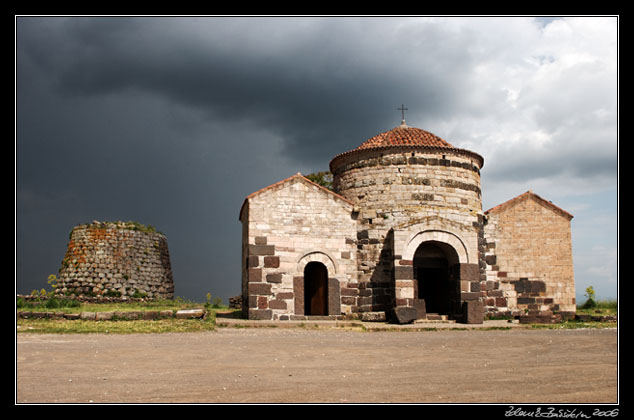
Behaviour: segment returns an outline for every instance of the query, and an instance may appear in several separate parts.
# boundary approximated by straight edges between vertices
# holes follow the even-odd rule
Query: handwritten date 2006
[[[593,409],[582,410],[577,408],[571,409],[564,409],[552,407],[543,408],[541,407],[531,410],[526,410],[521,407],[510,406],[508,410],[505,413],[505,417],[522,417],[545,418],[581,419],[588,419],[594,417],[604,417],[608,418],[613,417],[618,417],[619,413],[619,409],[617,408],[611,410]]]

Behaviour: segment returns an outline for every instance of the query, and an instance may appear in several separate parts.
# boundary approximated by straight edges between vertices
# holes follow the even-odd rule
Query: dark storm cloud
[[[459,53],[440,47],[441,33],[428,29],[419,32],[415,49],[427,51],[428,67],[415,65],[420,56],[393,37],[402,33],[397,20],[360,19],[94,18],[17,18],[16,54],[17,182],[17,286],[22,293],[40,287],[44,279],[59,268],[70,229],[75,225],[93,220],[134,220],[155,226],[167,234],[178,295],[201,299],[207,291],[226,297],[239,293],[240,225],[236,218],[242,201],[247,194],[299,171],[327,170],[330,158],[399,123],[398,105],[402,103],[426,117],[442,114],[452,107],[449,93],[459,88],[461,77],[450,83],[448,75],[466,71],[464,66],[451,65],[440,75],[433,57],[459,61]],[[40,264],[29,264],[35,257]]]
[[[339,18],[21,17],[16,18],[16,286],[21,293],[45,286],[46,276],[59,268],[70,228],[92,220],[131,220],[154,225],[167,234],[178,295],[201,300],[206,292],[227,297],[239,293],[240,226],[237,215],[245,195],[296,173],[326,170],[331,158],[400,123],[399,104],[406,104],[408,124],[434,132],[459,147],[466,147],[484,155],[483,188],[488,193],[498,180],[520,183],[542,176],[614,179],[615,158],[611,101],[611,73],[590,59],[576,66],[566,64],[580,57],[601,56],[594,51],[574,51],[564,60],[559,59],[586,34],[604,52],[604,39],[582,25],[560,20],[536,24],[530,19],[462,19]],[[553,46],[540,37],[557,25]],[[535,143],[532,133],[546,132],[547,143]]]
[[[177,18],[154,19],[142,18],[62,18],[45,20],[45,38],[41,38],[40,20],[25,19],[19,28],[24,35],[24,52],[48,67],[63,93],[81,95],[100,95],[128,90],[139,90],[161,96],[169,101],[199,109],[215,119],[250,120],[277,133],[285,139],[288,152],[305,161],[327,160],[335,154],[356,146],[367,137],[398,124],[397,105],[406,101],[410,109],[428,117],[454,109],[452,93],[458,88],[463,77],[451,77],[469,68],[463,64],[467,56],[446,47],[457,40],[445,40],[440,47],[441,34],[429,29],[415,34],[403,33],[403,37],[417,36],[415,47],[399,47],[399,43],[381,38],[374,25],[387,23],[379,20],[265,19],[261,18],[243,19],[209,18],[192,20]],[[389,19],[385,30],[397,31]],[[447,67],[442,73],[438,72],[439,62]],[[412,66],[422,56],[429,60]]]

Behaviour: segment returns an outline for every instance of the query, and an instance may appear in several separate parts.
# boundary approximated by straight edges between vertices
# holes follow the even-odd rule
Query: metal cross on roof
[[[405,120],[404,115],[404,111],[408,110],[408,108],[405,108],[403,104],[402,104],[400,108],[397,108],[397,110],[401,110],[402,114],[402,121],[404,121]]]
[[[401,110],[402,114],[402,118],[400,127],[405,128],[407,128],[407,126],[405,122],[405,119],[404,114],[405,110],[408,110],[408,108],[405,108],[403,104],[402,104],[400,108],[398,108],[396,109]]]

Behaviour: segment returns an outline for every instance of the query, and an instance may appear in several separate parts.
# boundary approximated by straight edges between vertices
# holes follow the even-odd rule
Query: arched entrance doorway
[[[304,315],[328,315],[328,271],[324,263],[313,261],[306,264],[304,271]]]
[[[433,313],[450,315],[460,312],[460,294],[459,281],[457,273],[458,256],[456,252],[450,245],[435,241],[422,242],[416,251],[413,259],[415,284],[415,299],[424,299],[427,313]]]

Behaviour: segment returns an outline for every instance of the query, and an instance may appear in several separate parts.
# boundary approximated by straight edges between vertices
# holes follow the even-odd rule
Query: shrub
[[[592,286],[586,287],[586,291],[585,295],[587,299],[585,303],[582,306],[583,309],[590,309],[594,308],[598,305],[597,304],[595,300],[595,292]]]

